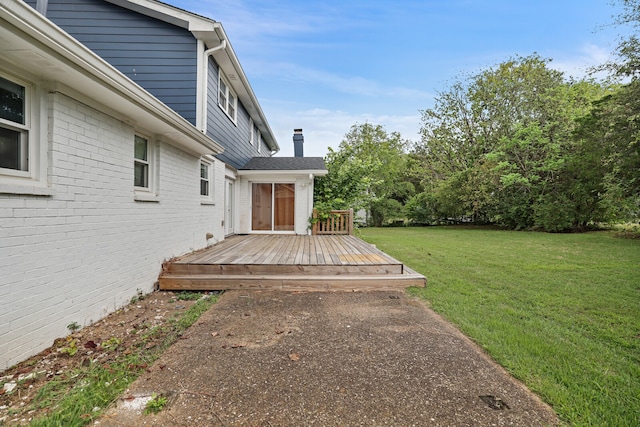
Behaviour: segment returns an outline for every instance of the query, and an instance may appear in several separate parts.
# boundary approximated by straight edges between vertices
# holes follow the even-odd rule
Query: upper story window
[[[261,148],[262,140],[260,131],[257,131],[257,136],[256,140],[257,144],[257,152],[259,153],[261,152]]]
[[[237,109],[237,97],[231,88],[226,79],[222,74],[222,71],[220,71],[219,76],[219,83],[218,104],[234,123],[236,123]]]
[[[254,140],[255,138],[254,123],[252,118],[250,118],[249,123],[249,141],[251,145],[254,145],[255,141]]]
[[[0,78],[0,168],[6,169],[5,173],[12,174],[12,171],[29,171],[29,121],[27,105],[27,87],[1,77]]]

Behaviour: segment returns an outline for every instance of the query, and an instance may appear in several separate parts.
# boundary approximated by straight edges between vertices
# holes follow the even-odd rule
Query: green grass
[[[52,410],[47,416],[35,419],[30,423],[30,427],[59,426],[83,426],[94,420],[122,394],[130,384],[170,346],[206,311],[217,301],[217,296],[213,295],[198,301],[180,316],[173,319],[162,328],[154,328],[149,332],[148,339],[157,338],[159,343],[151,349],[146,349],[147,340],[143,340],[139,348],[134,350],[129,354],[123,354],[117,361],[104,365],[92,362],[87,366],[67,374],[63,377],[50,382],[42,388],[32,403],[34,407],[47,407]]]
[[[426,227],[422,228],[367,228],[360,231],[361,237],[426,276],[429,284],[423,289],[414,288],[411,292],[429,301],[432,307],[474,340],[498,362],[551,405],[564,422],[577,426],[640,426],[640,240],[616,238],[614,232],[596,232],[581,234],[555,234],[505,231],[468,227]]]

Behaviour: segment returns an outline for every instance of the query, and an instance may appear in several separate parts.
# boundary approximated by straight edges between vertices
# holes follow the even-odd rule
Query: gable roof
[[[0,0],[0,59],[25,70],[25,76],[47,82],[47,90],[54,91],[72,92],[81,101],[86,100],[90,104],[96,100],[111,110],[110,114],[147,129],[153,130],[156,136],[195,154],[201,155],[222,153],[224,149],[211,138],[201,132],[188,121],[127,77],[96,54],[24,2],[13,0]]]
[[[240,171],[277,171],[281,172],[290,171],[294,171],[298,173],[313,173],[316,175],[324,175],[328,172],[326,166],[322,157],[254,157],[241,168]]]
[[[263,141],[267,144],[271,151],[278,152],[280,148],[268,123],[265,115],[232,47],[221,23],[214,20],[173,6],[156,0],[105,0],[111,3],[182,28],[189,30],[197,40],[201,40],[209,49],[224,45],[212,55],[225,74],[235,92],[261,133]]]

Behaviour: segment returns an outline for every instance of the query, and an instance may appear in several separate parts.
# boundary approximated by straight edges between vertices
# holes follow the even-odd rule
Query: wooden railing
[[[325,235],[334,234],[353,235],[353,209],[345,210],[334,210],[330,212],[328,218],[324,219],[320,219],[316,210],[314,209],[313,215],[314,221],[312,229],[312,235]]]

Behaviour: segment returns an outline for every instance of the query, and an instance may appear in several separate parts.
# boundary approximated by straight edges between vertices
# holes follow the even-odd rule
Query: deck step
[[[334,290],[352,291],[371,290],[395,290],[413,286],[425,287],[426,283],[425,277],[415,272],[406,272],[402,274],[360,275],[343,276],[339,275],[330,275],[316,276],[287,274],[261,275],[257,274],[251,275],[244,274],[238,275],[223,275],[193,274],[187,275],[165,274],[159,280],[161,290],[230,290],[234,289],[257,290],[321,291]]]
[[[391,264],[393,263],[369,265],[288,265],[266,264],[211,264],[189,263],[173,263],[166,267],[165,274],[174,275],[270,275],[278,274],[283,275],[289,274],[306,276],[311,275],[331,276],[338,275],[373,275],[396,274],[403,274],[404,268],[402,263]]]
[[[179,257],[165,263],[159,281],[161,290],[220,290],[243,289],[296,290],[313,291],[340,290],[344,291],[402,289],[412,286],[427,286],[425,277],[409,269],[400,262],[369,244],[353,236],[246,235],[229,237],[214,246]]]

